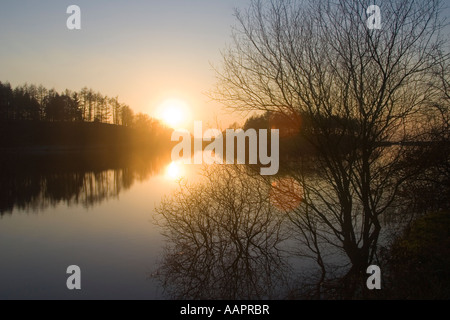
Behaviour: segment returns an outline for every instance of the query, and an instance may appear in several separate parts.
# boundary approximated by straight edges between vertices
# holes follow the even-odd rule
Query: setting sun
[[[168,125],[173,128],[178,128],[186,124],[190,119],[190,111],[187,103],[181,100],[175,99],[168,99],[163,102],[159,107],[157,113],[157,117],[164,121]]]

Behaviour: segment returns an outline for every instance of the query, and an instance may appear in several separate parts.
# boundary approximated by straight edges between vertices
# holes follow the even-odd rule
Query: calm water
[[[39,156],[1,161],[0,199],[0,299],[76,299],[80,298],[107,299],[158,299],[164,297],[162,289],[154,279],[149,279],[149,275],[155,270],[162,256],[163,242],[159,227],[154,223],[155,215],[154,209],[160,202],[162,197],[171,193],[177,186],[176,180],[183,175],[192,181],[196,179],[195,169],[171,164],[167,158],[158,158],[134,156],[119,158],[110,155],[70,156]],[[66,286],[67,275],[66,270],[69,265],[78,265],[81,269],[81,291],[69,291]]]
[[[0,158],[0,299],[164,299],[168,298],[207,299],[260,299],[289,297],[294,270],[303,272],[313,267],[310,262],[298,260],[295,254],[287,254],[299,250],[295,239],[289,240],[290,228],[286,228],[284,211],[298,206],[301,200],[294,194],[302,194],[291,178],[282,178],[269,184],[264,180],[250,176],[248,168],[240,166],[220,166],[207,174],[200,166],[184,165],[171,162],[170,155],[156,157],[149,155],[98,153],[97,154],[41,155]],[[164,220],[155,210],[165,197],[180,191],[179,181],[182,177],[189,184],[203,182],[199,188],[188,189],[189,198],[177,197],[178,201],[166,203]],[[76,265],[81,268],[81,290],[69,291],[66,286],[67,266]]]

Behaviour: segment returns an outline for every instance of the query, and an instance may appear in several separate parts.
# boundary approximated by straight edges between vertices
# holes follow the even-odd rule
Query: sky
[[[235,23],[234,8],[246,9],[250,0],[74,0],[68,1],[0,0],[0,82],[9,81],[13,87],[26,83],[40,85],[60,91],[67,89],[77,91],[86,86],[109,96],[119,96],[120,101],[128,104],[136,112],[143,112],[155,117],[160,105],[167,99],[177,99],[185,102],[192,111],[192,120],[201,120],[213,122],[217,118],[220,123],[230,123],[231,117],[224,116],[220,106],[205,94],[214,88],[215,73],[211,65],[221,65],[221,52],[231,40],[231,29]],[[66,13],[67,7],[74,4],[81,8],[81,30],[69,30],[65,24],[70,14]]]
[[[213,126],[218,121],[221,129],[235,121],[242,122],[243,118],[225,113],[221,105],[211,100],[206,93],[214,88],[215,72],[211,66],[221,66],[221,52],[231,41],[232,26],[236,24],[234,9],[246,9],[251,0],[52,0],[0,0],[0,82],[8,81],[14,86],[26,83],[40,85],[62,91],[66,89],[77,91],[86,86],[107,96],[118,96],[120,101],[129,105],[136,112],[143,112],[155,117],[164,101],[176,99],[185,103],[191,111],[191,121],[202,120]],[[69,30],[65,24],[70,14],[66,13],[67,7],[74,4],[81,8],[81,30]]]

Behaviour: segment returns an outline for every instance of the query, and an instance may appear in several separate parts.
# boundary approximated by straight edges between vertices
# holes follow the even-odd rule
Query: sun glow
[[[157,113],[157,117],[164,121],[166,124],[175,129],[178,129],[187,124],[190,120],[190,111],[188,105],[184,101],[176,99],[168,99],[163,102],[159,107]]]
[[[184,174],[184,172],[183,168],[181,164],[176,162],[172,162],[167,166],[166,171],[166,177],[171,180],[178,180],[182,178]]]

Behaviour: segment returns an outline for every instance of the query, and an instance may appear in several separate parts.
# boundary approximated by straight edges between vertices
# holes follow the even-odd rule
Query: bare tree
[[[402,184],[415,170],[405,171],[401,165],[405,150],[404,141],[414,141],[415,115],[433,99],[435,92],[429,85],[436,67],[448,60],[448,54],[443,54],[445,42],[441,36],[443,22],[439,15],[442,3],[438,0],[393,0],[379,1],[382,15],[381,29],[368,29],[366,9],[374,2],[366,0],[272,1],[254,1],[246,12],[235,12],[239,25],[234,32],[233,44],[224,54],[224,66],[218,73],[218,84],[215,98],[236,111],[262,111],[281,114],[290,117],[306,117],[312,127],[305,136],[316,151],[317,157],[314,161],[314,178],[304,176],[297,170],[292,171],[304,189],[303,202],[297,209],[289,211],[289,215],[299,231],[307,252],[301,253],[314,259],[322,270],[317,289],[319,293],[331,271],[324,260],[326,248],[336,247],[336,252],[343,252],[349,266],[341,271],[345,292],[351,297],[370,263],[376,259],[377,246],[382,228],[381,217],[390,209]]]
[[[155,275],[162,283],[167,292],[173,297],[179,299],[256,299],[284,297],[287,286],[288,272],[287,262],[280,248],[287,235],[283,227],[284,216],[271,204],[268,186],[259,175],[250,176],[245,167],[233,166],[211,168],[204,173],[205,179],[202,184],[188,185],[183,181],[178,192],[163,201],[156,211],[162,216],[158,223],[162,226],[167,242],[165,254],[161,265]]]
[[[111,98],[109,102],[111,106],[112,110],[113,124],[118,125],[120,124],[120,117],[121,109],[121,105],[118,99],[118,96]]]
[[[134,122],[134,114],[131,108],[128,106],[124,104],[122,104],[120,109],[121,111],[121,124],[128,127],[132,126]]]
[[[431,82],[430,89],[436,94],[430,102],[431,106],[434,108],[428,121],[433,126],[429,132],[436,137],[436,140],[445,141],[450,141],[450,67],[450,63],[448,62],[442,62],[435,68],[434,75],[434,82]]]
[[[416,117],[416,128],[418,135],[416,145],[411,146],[405,159],[405,167],[411,166],[411,164],[419,164],[423,169],[419,174],[405,184],[401,189],[401,194],[403,198],[412,199],[409,203],[410,211],[419,215],[435,213],[440,210],[450,210],[450,112],[450,64],[448,62],[442,62],[433,69],[433,78],[429,80],[429,91],[432,99],[428,101],[427,106]]]

